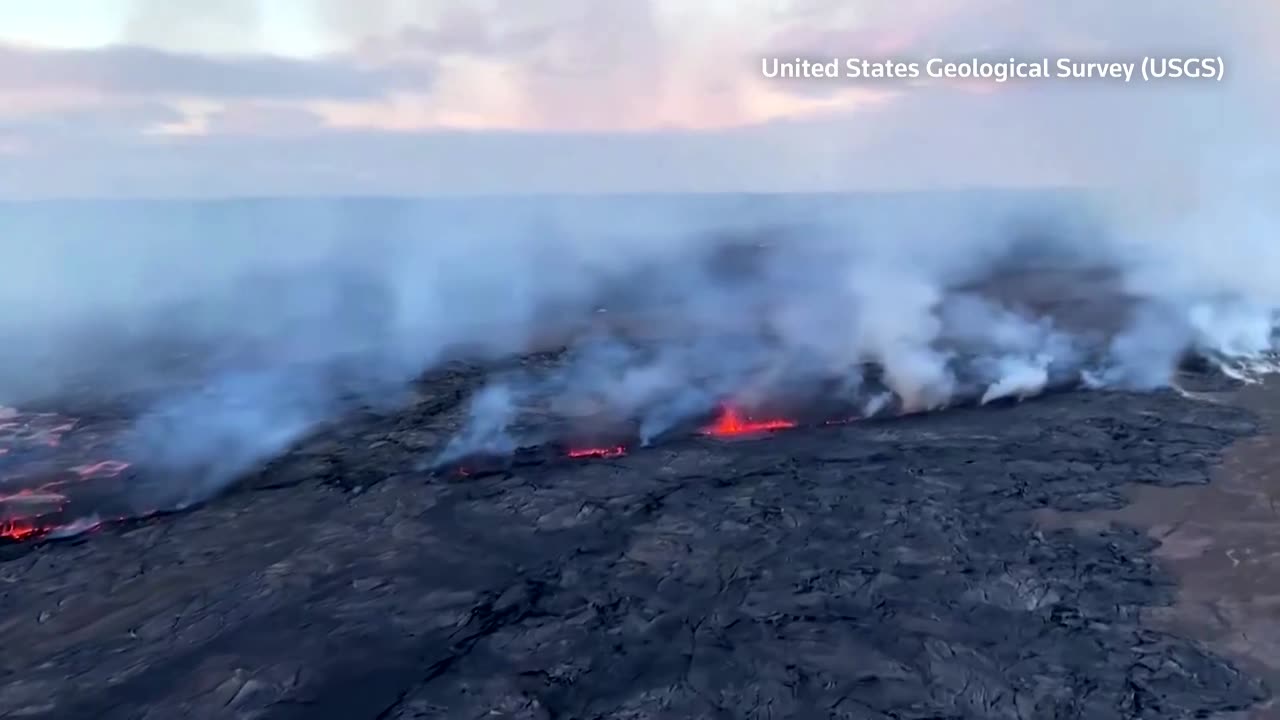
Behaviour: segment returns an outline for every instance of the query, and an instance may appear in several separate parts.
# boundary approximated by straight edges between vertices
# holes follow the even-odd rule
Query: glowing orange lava
[[[8,495],[0,496],[0,539],[5,539],[21,541],[44,535],[51,530],[54,523],[42,519],[61,511],[66,504],[66,497],[60,494],[41,490],[23,489]]]
[[[71,466],[76,460],[83,461],[87,443],[79,441],[72,442],[80,420],[53,413],[23,413],[12,408],[0,407],[0,455],[20,458],[26,453],[44,448],[58,448],[58,456],[38,458],[31,463],[11,468],[0,479],[0,541],[32,541],[54,537],[68,537],[92,530],[104,523],[91,508],[76,508],[81,486],[119,478],[130,468],[129,463],[111,459]],[[127,518],[110,518],[107,522],[122,521]],[[111,491],[105,488],[90,494]]]
[[[738,410],[731,406],[725,406],[716,420],[701,431],[702,434],[720,437],[731,437],[793,428],[798,425],[795,421],[783,419],[756,420],[745,416]]]
[[[605,448],[586,448],[569,450],[567,454],[569,458],[607,458],[620,457],[626,455],[626,448],[622,446],[616,446]]]
[[[21,519],[15,520],[4,520],[0,521],[0,539],[4,539],[14,541],[21,541],[30,539],[45,532],[29,520]]]

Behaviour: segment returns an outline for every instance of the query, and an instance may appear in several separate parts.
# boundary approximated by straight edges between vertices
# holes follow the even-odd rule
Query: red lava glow
[[[15,541],[21,541],[31,539],[36,536],[43,534],[44,530],[31,520],[26,519],[0,520],[0,539]]]
[[[0,497],[0,538],[16,541],[32,539],[48,533],[56,528],[56,524],[47,518],[63,510],[68,498],[58,493],[37,489],[25,489]]]
[[[626,453],[626,448],[622,446],[615,446],[604,448],[592,448],[572,449],[568,451],[567,456],[571,458],[611,458],[624,456]]]
[[[54,413],[22,413],[12,408],[0,407],[0,455],[21,459],[30,454],[34,456],[9,469],[11,473],[0,478],[0,541],[30,541],[54,537],[68,537],[89,531],[103,524],[94,513],[81,514],[92,508],[77,508],[78,487],[85,483],[108,481],[121,476],[130,467],[129,463],[112,459],[73,465],[77,460],[83,463],[85,455],[93,452],[94,436],[90,435],[88,442],[75,434],[80,421]],[[89,495],[103,492],[95,489]]]
[[[71,537],[95,530],[106,523],[95,515],[88,517],[74,517],[67,514],[71,498],[51,488],[67,483],[51,482],[40,488],[19,490],[6,495],[0,495],[0,541],[32,541],[46,538]],[[121,522],[130,518],[122,516],[111,518],[106,522]]]
[[[0,520],[0,539],[13,542],[32,541],[47,538],[68,538],[84,534],[101,528],[105,523],[97,519],[83,518],[63,523],[44,522],[42,517],[32,517],[7,520]],[[128,519],[124,517],[113,518],[113,522],[122,522]]]
[[[793,428],[797,426],[795,421],[783,419],[758,420],[745,416],[736,408],[729,406],[724,406],[718,418],[713,423],[702,430],[702,434],[718,437],[732,437]]]

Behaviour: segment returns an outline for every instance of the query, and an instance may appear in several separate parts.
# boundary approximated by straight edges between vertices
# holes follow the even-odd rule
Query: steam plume
[[[1094,193],[923,193],[902,195],[319,202],[226,202],[196,207],[139,205],[9,206],[0,269],[4,363],[0,368],[0,401],[10,404],[129,391],[143,407],[129,447],[184,485],[173,494],[186,502],[227,483],[357,400],[390,400],[411,377],[458,353],[497,359],[566,337],[582,338],[558,368],[502,378],[477,396],[471,419],[447,454],[506,451],[528,440],[516,429],[529,409],[558,421],[605,416],[636,422],[649,440],[729,399],[748,403],[831,392],[867,413],[930,410],[961,402],[1027,397],[1054,387],[1152,389],[1167,385],[1182,355],[1193,352],[1244,378],[1269,370],[1275,342],[1280,244],[1275,243],[1274,145],[1266,131],[1269,110],[1252,100],[1263,88],[1227,83],[1207,89],[1017,90],[985,97],[948,87],[909,93],[882,115],[854,118],[849,127],[881,142],[869,179],[926,166],[921,149],[937,117],[968,123],[975,134],[995,106],[1012,145],[1068,178],[1132,149],[1131,171]],[[1260,44],[1240,35],[1230,65],[1260,83],[1268,59]],[[947,147],[950,174],[981,176],[996,160]],[[740,268],[722,254],[733,245],[747,258]],[[1098,130],[1094,135],[1066,132],[1075,123]],[[1219,35],[1240,30],[1234,13]],[[931,186],[932,176],[921,170],[915,185]],[[1114,124],[1124,144],[1106,136]]]

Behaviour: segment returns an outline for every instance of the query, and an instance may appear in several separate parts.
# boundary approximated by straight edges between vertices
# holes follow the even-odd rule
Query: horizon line
[[[992,192],[1011,193],[1082,192],[1103,190],[1097,186],[1047,185],[975,185],[909,188],[865,188],[798,190],[647,190],[625,191],[544,191],[428,192],[419,194],[395,192],[297,193],[254,193],[218,195],[70,195],[39,197],[0,197],[0,205],[25,205],[49,203],[186,202],[216,203],[221,202],[243,202],[389,200],[401,201],[449,200],[542,199],[600,199],[678,197],[724,197],[731,196],[754,197],[798,196],[895,195],[950,193],[958,194]]]

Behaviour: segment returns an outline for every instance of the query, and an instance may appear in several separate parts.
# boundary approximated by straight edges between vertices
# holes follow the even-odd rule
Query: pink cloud
[[[352,51],[311,59],[162,52],[133,46],[79,51],[0,47],[0,110],[6,147],[25,147],[32,164],[10,174],[11,185],[85,187],[123,176],[136,186],[166,190],[165,177],[198,178],[209,187],[364,188],[403,191],[469,188],[636,189],[830,188],[958,182],[1080,182],[1166,165],[1167,149],[1204,142],[1229,125],[1274,116],[1276,9],[1257,0],[1227,6],[1177,0],[1117,4],[1100,0],[903,0],[893,3],[796,0],[779,16],[724,13],[654,0],[608,4],[592,0],[547,0],[518,6],[486,0],[440,0],[412,17],[399,17],[385,2],[342,25]],[[978,52],[1130,54],[1156,48],[1227,47],[1241,80],[1171,99],[1149,89],[1056,84],[981,94],[936,84],[867,87],[831,83],[820,87],[765,81],[758,72],[763,54],[964,56]],[[315,164],[279,163],[280,157],[314,157]],[[156,127],[187,135],[156,137]]]

